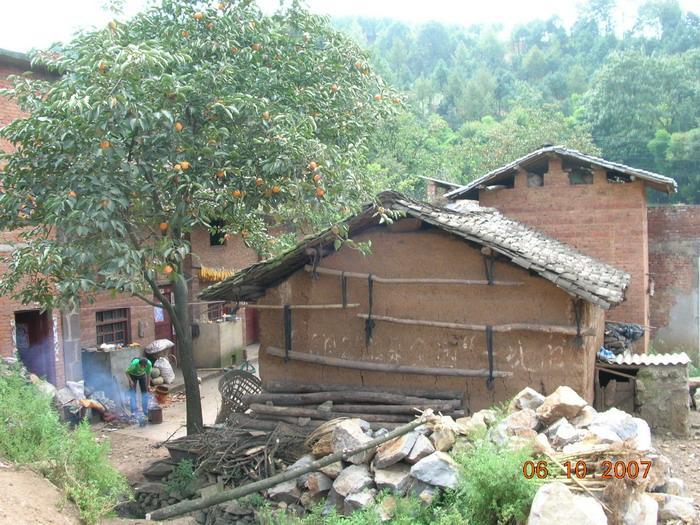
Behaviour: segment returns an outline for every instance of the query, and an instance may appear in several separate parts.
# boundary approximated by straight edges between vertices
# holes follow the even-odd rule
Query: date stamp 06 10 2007
[[[595,479],[621,479],[626,478],[631,479],[635,479],[639,477],[646,478],[649,474],[652,465],[652,461],[646,460],[615,461],[605,460],[600,463],[601,472],[595,471],[589,474],[588,464],[584,461],[580,460],[575,462],[567,461],[562,464],[566,470],[566,474],[567,478],[575,477],[578,479],[583,479],[587,477],[591,477]],[[536,478],[541,479],[546,479],[549,475],[549,465],[547,461],[533,461],[529,460],[524,462],[522,468],[523,476],[528,479]]]

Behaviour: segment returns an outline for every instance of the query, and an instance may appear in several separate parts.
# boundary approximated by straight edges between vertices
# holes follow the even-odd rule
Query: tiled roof
[[[511,173],[519,167],[523,167],[532,162],[544,156],[554,154],[588,164],[596,165],[608,170],[634,176],[645,181],[653,188],[670,194],[677,190],[677,185],[674,179],[655,173],[610,161],[561,146],[545,146],[506,165],[496,169],[462,187],[451,191],[445,194],[445,198],[452,199],[466,198],[467,194],[483,186],[494,184],[505,175]]]
[[[620,354],[611,362],[618,365],[655,366],[682,365],[690,363],[690,357],[684,352],[679,353],[657,354]]]
[[[631,277],[625,272],[579,252],[575,248],[551,238],[532,228],[506,217],[494,209],[473,205],[462,207],[457,210],[439,207],[413,200],[395,192],[384,192],[378,196],[378,203],[385,208],[402,212],[466,240],[491,249],[494,253],[516,265],[547,279],[572,295],[606,308],[621,302]],[[331,248],[334,237],[328,230],[304,241],[289,251],[272,259],[255,264],[243,270],[234,276],[204,290],[202,297],[208,300],[245,300],[260,296],[267,288],[275,285],[309,262],[307,249],[319,246]],[[361,213],[346,220],[351,236],[378,223],[375,205],[370,205]]]

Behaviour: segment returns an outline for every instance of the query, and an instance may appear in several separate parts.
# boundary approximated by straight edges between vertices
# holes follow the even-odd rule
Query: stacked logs
[[[398,390],[388,391],[366,387],[343,387],[335,385],[298,386],[271,383],[267,385],[267,392],[245,396],[243,400],[250,410],[249,415],[258,420],[276,422],[282,422],[309,428],[315,428],[332,419],[341,418],[360,418],[368,422],[373,429],[383,428],[393,429],[412,420],[421,412],[427,409],[456,418],[463,416],[461,392],[451,391],[425,391],[403,392]]]

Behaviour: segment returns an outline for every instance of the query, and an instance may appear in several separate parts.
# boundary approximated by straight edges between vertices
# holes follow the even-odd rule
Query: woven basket
[[[244,396],[258,394],[262,391],[262,385],[260,379],[254,375],[244,371],[235,369],[229,369],[220,380],[219,385],[219,389],[222,400],[222,406],[216,419],[216,423],[224,423],[233,413],[243,413],[248,408],[248,404],[243,402]]]

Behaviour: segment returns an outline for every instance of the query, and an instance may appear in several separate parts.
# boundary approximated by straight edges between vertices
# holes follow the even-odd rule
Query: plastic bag
[[[167,339],[158,339],[149,344],[145,349],[147,354],[152,354],[167,350],[175,346],[174,342]]]
[[[154,363],[154,367],[160,369],[161,375],[163,379],[165,384],[169,384],[173,382],[175,378],[175,375],[171,365],[167,358],[163,357],[159,357]]]
[[[80,400],[85,399],[85,390],[84,381],[82,380],[78,382],[66,381],[66,386],[71,392],[76,400]]]

